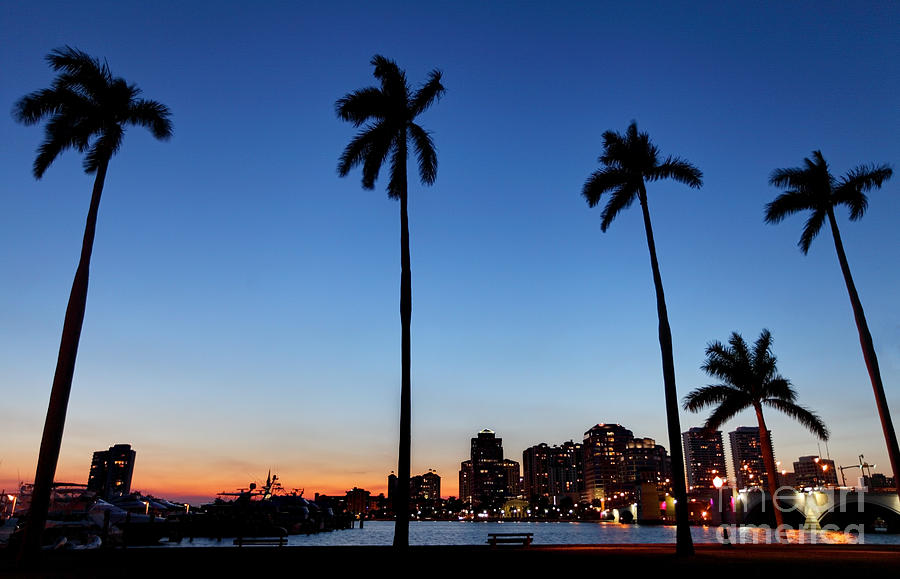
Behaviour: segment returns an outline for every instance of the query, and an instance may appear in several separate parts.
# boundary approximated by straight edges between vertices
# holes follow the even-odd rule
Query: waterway
[[[675,526],[647,526],[589,522],[485,522],[419,521],[410,523],[410,545],[474,545],[485,544],[489,533],[533,533],[534,545],[587,544],[655,544],[675,542]],[[288,546],[344,546],[363,545],[384,546],[392,544],[394,523],[389,521],[366,521],[364,527],[309,535],[290,535]],[[900,535],[866,532],[851,528],[849,532],[827,531],[787,531],[786,539],[781,540],[794,544],[900,544]],[[728,540],[737,543],[772,543],[779,541],[772,530],[742,527],[729,529]],[[691,527],[692,539],[697,543],[721,543],[724,539],[723,531],[716,527]],[[192,543],[186,539],[180,543],[163,543],[171,547],[212,546],[233,546],[232,538],[220,540],[195,538]]]

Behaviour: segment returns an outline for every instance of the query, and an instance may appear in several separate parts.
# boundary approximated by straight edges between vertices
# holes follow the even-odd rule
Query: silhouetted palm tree
[[[22,553],[27,557],[39,547],[41,532],[45,524],[61,443],[87,297],[90,262],[100,199],[110,158],[119,150],[127,125],[146,126],[157,139],[168,139],[172,133],[169,108],[155,101],[139,99],[140,89],[111,73],[106,62],[101,63],[80,50],[66,47],[51,52],[46,58],[51,67],[59,73],[50,88],[37,91],[25,96],[15,104],[13,114],[19,122],[33,126],[46,118],[45,136],[33,165],[33,173],[38,180],[61,153],[70,148],[85,154],[83,165],[86,173],[95,175],[92,195],[83,240],[81,255],[68,302],[58,357],[42,439],[28,521]]]
[[[436,179],[437,158],[430,134],[413,121],[440,98],[444,91],[440,71],[433,70],[424,84],[412,93],[404,73],[393,60],[377,55],[372,60],[375,78],[380,81],[381,87],[368,87],[352,92],[335,102],[338,118],[353,123],[355,127],[365,126],[346,147],[339,161],[338,172],[344,178],[355,166],[362,166],[362,186],[367,189],[373,189],[381,167],[390,155],[390,177],[387,189],[389,198],[400,200],[401,275],[400,310],[402,333],[401,355],[402,367],[398,475],[393,505],[396,516],[394,546],[400,548],[408,547],[411,433],[410,370],[411,279],[407,203],[407,172],[408,144],[410,140],[417,157],[420,178],[423,184],[432,185]]]
[[[818,234],[827,218],[830,225],[838,258],[850,299],[865,362],[873,388],[898,495],[900,497],[900,451],[885,394],[875,350],[861,302],[853,281],[833,209],[839,205],[845,205],[850,211],[850,219],[855,221],[863,217],[868,205],[866,191],[878,188],[892,176],[892,169],[886,165],[858,166],[839,179],[832,176],[820,151],[813,151],[813,159],[805,158],[803,167],[774,170],[770,178],[770,184],[787,190],[766,206],[765,219],[767,223],[779,223],[788,216],[803,211],[811,211],[798,244],[805,255],[808,251],[811,243]]]
[[[740,334],[732,332],[728,347],[717,341],[709,345],[706,350],[706,360],[701,369],[722,383],[697,388],[684,398],[684,408],[695,413],[706,407],[715,407],[705,424],[705,429],[718,430],[720,426],[743,410],[752,408],[756,414],[764,464],[766,469],[768,490],[774,504],[777,488],[777,471],[771,442],[763,415],[763,406],[778,410],[796,420],[822,440],[827,440],[829,436],[828,429],[816,414],[796,404],[796,393],[787,379],[778,374],[775,357],[771,350],[773,340],[769,331],[764,328],[751,351]],[[782,511],[776,505],[774,509],[777,527],[783,526]]]
[[[602,213],[601,230],[605,232],[620,211],[630,206],[637,197],[641,206],[656,293],[659,324],[659,339],[661,350],[670,450],[672,454],[673,490],[676,501],[677,549],[678,554],[693,554],[693,547],[689,527],[678,399],[675,378],[672,340],[648,207],[645,182],[670,178],[694,188],[702,187],[702,171],[684,160],[669,156],[660,164],[658,148],[650,142],[648,133],[638,133],[636,123],[632,121],[624,135],[610,130],[603,133],[604,151],[599,161],[604,167],[590,175],[583,188],[583,195],[591,207],[596,206],[604,193],[610,192],[610,196]]]

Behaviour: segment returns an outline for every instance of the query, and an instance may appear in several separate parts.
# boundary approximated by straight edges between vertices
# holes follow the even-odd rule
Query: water
[[[645,526],[590,522],[484,522],[420,521],[410,523],[410,545],[486,545],[487,533],[533,532],[535,545],[675,543],[675,526]],[[394,523],[390,521],[367,521],[362,529],[358,528],[310,535],[291,535],[288,539],[288,546],[353,546],[362,545],[387,546],[392,544]],[[826,531],[788,531],[787,540],[791,543],[841,544],[852,543],[875,544],[900,544],[900,535],[865,533],[861,534]],[[733,542],[748,543],[777,542],[772,532],[746,527],[730,531],[730,537]],[[690,527],[694,543],[718,543],[721,539],[721,531],[715,527]],[[180,544],[165,544],[171,546],[233,546],[232,539],[215,540],[198,538],[191,543],[185,540]]]

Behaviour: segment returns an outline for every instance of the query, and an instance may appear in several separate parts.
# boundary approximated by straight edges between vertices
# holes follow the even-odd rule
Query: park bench
[[[262,538],[264,537],[244,538],[240,537],[235,539],[233,543],[239,547],[246,545],[255,545],[280,546],[285,546],[287,542],[287,536],[281,536],[279,537],[270,537]]]
[[[487,542],[491,547],[495,547],[500,544],[505,544],[527,546],[533,542],[533,533],[489,533]]]

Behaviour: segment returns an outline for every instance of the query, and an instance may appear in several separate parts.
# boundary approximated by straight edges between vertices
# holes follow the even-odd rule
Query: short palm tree
[[[349,93],[336,102],[336,111],[339,118],[358,127],[365,125],[346,147],[339,161],[338,172],[341,177],[347,176],[354,167],[362,166],[362,184],[365,189],[373,189],[382,165],[390,156],[390,176],[387,188],[388,197],[400,201],[401,275],[400,299],[402,376],[401,383],[400,434],[396,493],[393,502],[396,517],[394,547],[408,548],[411,431],[410,330],[412,303],[407,197],[407,171],[408,146],[411,141],[418,163],[420,179],[426,185],[432,185],[436,179],[437,158],[433,142],[429,133],[415,122],[416,118],[440,98],[444,92],[440,71],[433,70],[424,84],[415,91],[411,91],[404,72],[391,60],[377,54],[372,60],[375,78],[380,81],[380,87],[368,87]]]
[[[718,430],[720,426],[743,410],[752,408],[756,415],[769,492],[774,504],[777,488],[777,472],[772,445],[763,415],[763,407],[773,408],[793,418],[822,440],[827,440],[829,436],[828,429],[816,414],[796,404],[797,395],[790,382],[777,372],[776,359],[771,349],[773,340],[769,331],[764,329],[751,350],[739,333],[732,333],[728,347],[717,341],[710,344],[706,350],[706,361],[700,368],[720,383],[697,388],[684,398],[684,408],[695,413],[706,407],[714,407],[704,426],[710,430]],[[774,509],[777,527],[783,526],[782,510],[775,505]]]
[[[849,295],[857,327],[864,359],[873,388],[898,495],[900,495],[900,450],[897,437],[892,422],[873,342],[859,296],[852,278],[834,212],[835,206],[844,205],[850,210],[850,219],[854,221],[863,217],[869,203],[864,192],[879,188],[892,176],[892,169],[886,165],[858,166],[839,179],[831,175],[829,168],[820,151],[814,151],[811,158],[805,158],[803,167],[774,170],[770,178],[770,184],[787,190],[766,206],[765,219],[767,223],[778,223],[790,215],[805,211],[811,211],[798,244],[804,255],[808,252],[811,243],[820,231],[827,218],[830,226],[841,269]]]
[[[107,65],[77,49],[67,47],[50,52],[46,59],[53,70],[59,73],[50,88],[37,91],[25,96],[15,104],[13,114],[18,121],[32,126],[46,119],[45,136],[33,165],[33,173],[38,180],[59,155],[68,148],[85,154],[83,165],[86,173],[95,175],[79,264],[74,279],[66,311],[58,358],[40,450],[25,539],[22,554],[27,557],[36,552],[49,507],[50,495],[61,445],[66,414],[87,298],[90,263],[100,199],[110,158],[119,150],[127,125],[138,125],[148,128],[156,138],[166,140],[172,135],[172,128],[167,107],[155,101],[138,98],[141,92],[136,86],[112,75]]]
[[[605,232],[620,211],[628,207],[638,198],[641,206],[656,294],[659,323],[659,339],[661,350],[669,441],[672,457],[673,491],[676,501],[676,549],[679,554],[693,554],[693,546],[690,534],[678,400],[675,377],[672,339],[648,207],[645,182],[670,178],[694,188],[702,187],[702,172],[687,161],[671,156],[660,162],[658,148],[650,142],[648,133],[639,133],[635,122],[631,122],[625,134],[609,131],[603,133],[604,151],[599,161],[604,167],[594,172],[585,183],[582,193],[592,208],[599,203],[604,193],[611,194],[602,212],[601,230]]]

